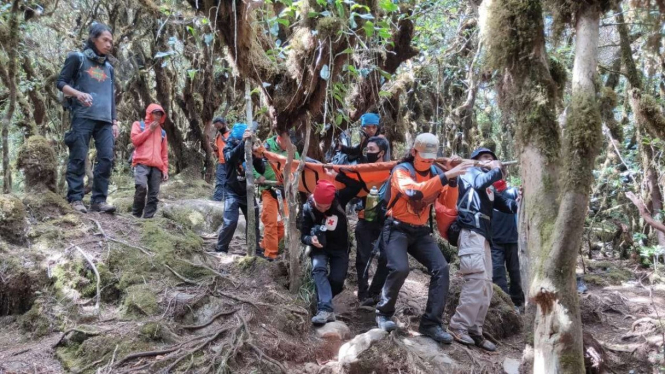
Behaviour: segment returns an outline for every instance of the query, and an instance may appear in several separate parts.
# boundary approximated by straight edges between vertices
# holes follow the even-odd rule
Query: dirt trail
[[[154,372],[172,366],[181,372],[209,372],[220,368],[233,373],[265,372],[312,373],[325,372],[326,364],[335,361],[341,345],[375,327],[373,309],[360,308],[356,298],[355,253],[352,249],[345,290],[333,300],[338,318],[348,326],[351,334],[340,340],[320,338],[309,321],[314,303],[311,285],[303,287],[299,295],[289,294],[287,263],[246,259],[242,224],[232,243],[230,255],[212,256],[204,252],[213,247],[214,239],[203,240],[189,229],[187,220],[177,221],[162,218],[148,222],[138,220],[124,213],[113,216],[96,214],[80,215],[69,213],[66,220],[56,216],[34,222],[33,244],[30,249],[9,246],[0,260],[4,267],[12,256],[26,262],[36,262],[52,276],[52,284],[41,292],[32,308],[24,314],[0,317],[0,373],[125,372]],[[626,271],[629,262],[597,262],[589,264],[591,281],[616,283],[599,286],[590,283],[588,292],[580,296],[584,326],[601,344],[607,355],[606,367],[615,372],[652,373],[662,362],[663,329],[658,321],[665,316],[665,286],[655,286],[650,297],[645,273],[630,268],[625,280],[617,276],[617,269]],[[457,344],[435,345],[417,333],[418,321],[426,302],[429,277],[422,266],[413,261],[412,269],[398,300],[396,318],[402,328],[377,345],[383,349],[411,350],[410,356],[399,358],[408,364],[432,368],[430,372],[441,372],[435,356],[449,358],[458,372],[504,373],[506,362],[519,363],[524,345],[523,335],[518,333],[499,340],[497,353],[489,353]],[[90,268],[70,245],[79,243],[100,270],[102,291],[101,315],[94,312],[95,278]],[[458,282],[455,266],[451,266],[451,290]],[[404,368],[385,366],[386,372],[404,372]],[[144,351],[144,358],[131,356]],[[444,322],[451,318],[447,309]]]

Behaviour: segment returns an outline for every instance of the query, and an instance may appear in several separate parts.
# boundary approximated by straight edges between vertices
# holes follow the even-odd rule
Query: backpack
[[[140,121],[140,128],[141,132],[145,131],[145,125],[144,121]],[[163,129],[161,129],[161,136],[163,142],[166,137],[166,131]]]
[[[58,100],[62,106],[64,110],[68,111],[72,109],[73,105],[73,101],[75,98],[70,96],[66,96],[61,90],[58,94]],[[76,54],[79,58],[79,67],[77,70],[76,76],[73,82],[66,83],[71,86],[79,79],[85,58],[84,54],[80,52],[76,52]]]
[[[457,246],[459,239],[459,235],[462,228],[457,217],[458,213],[461,212],[478,213],[479,209],[478,207],[472,207],[471,205],[473,201],[473,194],[478,192],[470,185],[463,196],[459,199],[455,209],[456,211],[455,220],[451,222],[449,226],[446,230],[446,236],[444,236],[452,246]],[[466,183],[463,178],[458,178],[459,183]],[[479,226],[478,221],[475,226]],[[478,220],[477,215],[475,220]]]
[[[376,211],[376,216],[377,222],[383,225],[386,217],[387,211],[393,207],[401,196],[400,191],[393,197],[391,193],[391,182],[393,173],[398,167],[403,166],[408,170],[412,179],[416,180],[416,170],[410,162],[405,162],[395,166],[391,172],[389,178],[379,189],[379,200],[376,206],[371,209]],[[431,165],[430,174],[436,176],[440,175],[439,169]],[[430,206],[429,218],[430,230],[433,231],[432,219],[431,215],[432,207]]]

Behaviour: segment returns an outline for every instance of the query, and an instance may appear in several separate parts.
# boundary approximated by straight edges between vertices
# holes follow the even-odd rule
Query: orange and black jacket
[[[450,183],[443,172],[438,175],[433,175],[429,169],[424,172],[415,171],[415,181],[406,166],[399,164],[394,169],[390,182],[391,184],[391,201],[392,207],[387,211],[387,216],[401,222],[419,226],[424,226],[428,224],[431,206],[439,196],[442,191],[443,187]],[[392,201],[395,197],[397,201]]]

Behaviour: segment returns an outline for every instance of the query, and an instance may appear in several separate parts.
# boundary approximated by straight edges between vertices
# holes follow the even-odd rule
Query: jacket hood
[[[166,119],[166,114],[164,110],[160,105],[153,103],[148,106],[146,110],[145,123],[147,124],[152,123],[154,119],[153,118],[152,112],[156,111],[160,111],[165,114],[161,117],[160,124],[161,125],[163,125]]]

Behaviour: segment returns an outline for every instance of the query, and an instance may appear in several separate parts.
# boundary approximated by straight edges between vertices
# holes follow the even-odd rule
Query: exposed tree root
[[[282,309],[298,314],[307,315],[308,313],[306,310],[293,308],[287,306],[270,304],[258,302],[254,302],[250,300],[242,298],[238,296],[227,293],[217,290],[216,293],[220,295],[240,302],[245,303],[252,305],[255,309],[260,310],[259,306]]]
[[[79,246],[75,246],[75,247],[84,258],[90,265],[91,266],[96,278],[96,298],[95,307],[94,307],[96,312],[99,313],[100,301],[100,284],[101,282],[99,273],[95,265],[92,260]]]
[[[222,316],[225,316],[230,315],[238,311],[240,309],[236,309],[228,311],[223,311],[218,313],[213,316],[207,321],[202,324],[196,325],[191,325],[181,327],[184,329],[191,330],[193,330],[203,328],[208,326],[213,323],[216,319]]]
[[[74,332],[78,332],[84,334],[88,336],[97,336],[101,334],[102,333],[107,332],[106,330],[100,331],[86,331],[77,327],[66,330],[59,339],[52,347],[54,348],[58,347],[69,333]]]

